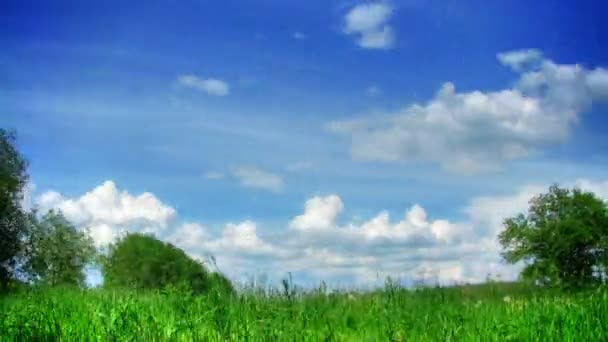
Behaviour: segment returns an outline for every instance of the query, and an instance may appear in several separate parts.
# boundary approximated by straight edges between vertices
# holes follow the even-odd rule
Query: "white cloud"
[[[220,269],[236,280],[246,274],[267,274],[276,280],[291,271],[297,279],[324,280],[345,285],[370,285],[389,276],[411,281],[422,278],[443,283],[483,281],[488,274],[501,275],[503,279],[515,279],[519,266],[507,266],[501,262],[496,235],[501,231],[503,219],[525,211],[532,196],[547,190],[548,184],[524,186],[510,194],[474,197],[462,211],[463,216],[461,220],[431,219],[425,209],[418,205],[411,206],[398,221],[391,221],[388,212],[382,211],[365,221],[340,223],[339,218],[344,209],[344,204],[338,195],[317,196],[307,200],[302,214],[294,216],[282,230],[259,229],[258,224],[251,220],[220,225],[219,230],[195,222],[181,222],[172,208],[149,193],[134,196],[125,191],[120,191],[109,181],[78,198],[70,199],[51,191],[38,196],[37,204],[64,210],[68,219],[78,221],[80,227],[88,229],[99,246],[109,242],[121,231],[152,231],[160,238],[176,245],[204,262],[209,254],[215,256]],[[580,178],[565,185],[594,192],[604,198],[608,198],[608,181],[598,182]]]
[[[113,226],[107,223],[101,222],[93,222],[89,223],[83,223],[85,224],[83,228],[87,230],[97,246],[104,246],[110,243],[122,232],[129,231],[130,228],[126,226],[124,227]]]
[[[316,229],[329,229],[335,227],[335,221],[338,215],[342,212],[343,204],[340,198],[336,195],[330,195],[326,197],[315,197],[306,201],[304,213],[296,217],[291,221],[290,226],[291,228],[299,230]]]
[[[499,257],[500,248],[496,237],[503,228],[502,224],[504,219],[526,211],[532,197],[547,190],[549,184],[524,186],[513,193],[495,196],[474,197],[463,210],[464,218],[458,222],[441,219],[430,220],[424,208],[414,204],[400,221],[391,223],[388,212],[383,212],[360,224],[350,223],[339,225],[337,220],[344,207],[340,198],[334,195],[309,199],[306,203],[304,213],[291,220],[290,227],[297,235],[291,237],[290,247],[300,251],[300,255],[308,256],[309,261],[284,261],[291,267],[298,267],[319,276],[332,277],[332,272],[338,272],[341,276],[365,283],[372,281],[376,273],[411,279],[421,277],[447,283],[455,281],[479,282],[484,280],[488,274],[499,275],[504,279],[515,279],[519,266],[506,266]],[[585,190],[591,191],[608,200],[608,181],[598,182],[583,179],[567,183],[568,187],[577,186]]]
[[[237,279],[253,271],[262,270],[267,271],[274,261],[284,258],[288,252],[277,245],[263,240],[257,235],[257,224],[249,219],[239,223],[228,223],[223,226],[219,235],[211,235],[207,228],[197,223],[187,223],[176,228],[166,239],[195,257],[212,267],[219,266],[219,270],[223,271],[233,279]],[[214,256],[217,260],[217,265],[209,265],[207,256]]]
[[[393,9],[388,3],[382,2],[366,3],[358,5],[351,9],[345,16],[344,33],[357,36],[357,43],[360,47],[370,49],[389,49],[393,47],[395,38],[395,34],[393,28],[387,23],[393,13]]]
[[[536,49],[521,49],[523,50],[518,50],[501,53],[497,55],[498,60],[503,64],[511,67],[516,71],[521,71],[529,68],[531,63],[536,63],[540,61],[542,57],[541,51]]]
[[[79,226],[88,229],[97,244],[101,245],[108,242],[122,230],[131,230],[161,232],[171,225],[176,215],[175,209],[164,204],[152,194],[147,192],[134,196],[125,191],[119,192],[113,181],[107,181],[91,191],[76,199],[69,199],[53,191],[48,191],[37,197],[35,204],[43,212],[52,209],[60,209],[69,221]]]
[[[218,180],[223,179],[225,178],[225,174],[221,172],[215,171],[208,171],[203,174],[203,178],[211,180]]]
[[[510,194],[494,196],[480,196],[471,200],[468,206],[464,209],[464,213],[468,216],[471,222],[479,231],[474,232],[476,236],[496,236],[502,228],[503,219],[526,211],[528,207],[529,201],[532,197],[547,190],[548,185],[532,185],[523,187],[515,194]]]
[[[194,222],[187,222],[180,225],[171,233],[167,236],[167,240],[172,243],[186,250],[192,251],[201,248],[207,241],[211,239],[208,233],[206,228],[202,225],[198,223]]]
[[[459,228],[461,234],[466,232],[461,228],[444,220],[428,221],[426,211],[418,205],[412,206],[405,214],[403,219],[395,223],[390,222],[389,212],[383,211],[371,219],[360,224],[350,223],[345,226],[339,226],[336,221],[343,210],[344,204],[337,195],[330,195],[325,197],[314,197],[306,201],[304,213],[293,218],[289,225],[291,229],[301,232],[317,234],[321,231],[335,236],[337,240],[345,240],[372,241],[376,239],[391,239],[403,242],[411,241],[418,242],[427,241],[448,242],[458,237],[457,231]]]
[[[250,220],[239,223],[230,223],[226,224],[219,239],[213,240],[207,243],[208,247],[212,252],[221,253],[224,251],[230,253],[235,253],[241,255],[264,255],[278,253],[279,249],[259,238],[257,234],[257,224]]]
[[[256,167],[245,166],[239,167],[233,170],[233,176],[239,179],[241,184],[246,187],[270,191],[273,192],[280,192],[283,188],[284,184],[282,178],[278,175],[263,170]]]
[[[224,96],[229,94],[230,90],[229,84],[222,80],[213,78],[203,79],[191,74],[177,76],[178,83],[186,87],[193,88],[204,92],[209,95],[216,96]]]
[[[594,101],[608,99],[608,72],[604,69],[587,69],[579,65],[561,65],[542,58],[535,49],[499,54],[499,59],[505,64],[520,72],[520,78],[514,87],[496,91],[480,91],[458,92],[452,83],[445,83],[433,98],[425,104],[411,104],[395,114],[328,123],[328,128],[336,133],[349,136],[351,140],[351,154],[354,159],[360,160],[437,162],[448,170],[469,173],[498,169],[504,162],[533,156],[541,152],[545,146],[566,142],[573,126]],[[526,69],[532,60],[539,60],[531,69]]]
[[[308,39],[308,35],[304,33],[297,31],[292,33],[292,38],[296,39],[297,40],[303,40]]]

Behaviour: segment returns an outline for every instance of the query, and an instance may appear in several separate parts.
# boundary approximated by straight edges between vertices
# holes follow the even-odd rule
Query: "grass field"
[[[519,285],[489,284],[489,285],[407,290],[389,287],[377,292],[325,294],[318,292],[288,296],[281,294],[250,294],[231,297],[216,294],[194,297],[186,293],[173,291],[140,293],[99,290],[52,289],[21,292],[0,299],[0,335],[3,341],[55,340],[76,341],[273,341],[281,340],[288,341],[603,341],[608,340],[608,288],[573,294],[565,294],[534,291]]]

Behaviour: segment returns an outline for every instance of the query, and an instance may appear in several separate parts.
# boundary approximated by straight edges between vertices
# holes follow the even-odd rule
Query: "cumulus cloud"
[[[343,208],[343,204],[340,198],[336,195],[331,195],[326,197],[315,197],[306,201],[305,208],[305,212],[301,215],[295,217],[290,223],[290,227],[298,230],[317,229],[329,229],[334,227],[336,218],[341,212]]]
[[[222,226],[219,234],[210,234],[211,229],[198,223],[188,223],[178,226],[168,235],[164,239],[183,249],[193,257],[202,261],[212,268],[217,268],[228,275],[233,279],[237,279],[254,271],[273,273],[273,264],[285,258],[289,251],[283,248],[276,242],[270,242],[259,237],[256,223],[250,220],[236,223],[227,223]],[[217,261],[209,264],[209,256],[213,256]]]
[[[107,181],[77,199],[66,198],[54,190],[45,192],[36,198],[35,205],[44,212],[50,209],[60,209],[68,220],[81,227],[87,228],[98,245],[108,244],[120,231],[132,230],[155,233],[162,232],[171,225],[176,215],[175,209],[164,204],[152,194],[147,192],[134,196],[125,191],[118,191],[113,181]]]
[[[37,197],[36,202],[39,207],[61,209],[69,219],[88,230],[99,245],[107,244],[121,231],[147,231],[182,248],[194,257],[206,262],[209,255],[215,256],[219,269],[235,280],[246,274],[266,274],[276,281],[290,271],[298,279],[307,279],[315,283],[325,280],[331,283],[352,286],[372,285],[377,281],[381,284],[387,276],[408,281],[423,280],[443,283],[483,281],[488,274],[499,275],[504,279],[515,279],[519,266],[508,266],[501,262],[496,236],[502,229],[503,219],[525,211],[532,197],[547,190],[549,184],[524,186],[511,193],[473,198],[462,210],[462,218],[455,220],[432,218],[422,206],[414,205],[406,209],[400,218],[392,221],[388,212],[382,211],[362,222],[341,222],[340,217],[345,207],[341,198],[334,194],[312,197],[305,202],[302,213],[293,217],[284,227],[261,227],[255,221],[230,222],[214,227],[191,221],[181,221],[173,208],[149,193],[134,195],[117,190],[113,182],[108,181],[79,198],[70,199],[50,190]],[[608,200],[608,181],[599,182],[580,178],[563,185],[593,192]]]
[[[388,212],[382,211],[372,218],[360,224],[350,223],[340,227],[336,220],[343,210],[344,204],[337,195],[331,195],[324,197],[314,197],[306,201],[304,213],[293,218],[289,225],[291,229],[301,232],[315,234],[324,233],[325,237],[333,236],[334,240],[341,240],[376,242],[387,243],[388,239],[393,242],[417,244],[451,242],[460,234],[467,233],[464,228],[444,220],[429,221],[425,209],[418,205],[414,205],[406,211],[403,218],[395,223],[391,222]]]
[[[530,185],[522,187],[516,194],[511,194],[488,196],[480,196],[472,199],[467,207],[463,211],[467,216],[472,224],[477,230],[474,235],[478,237],[489,236],[496,236],[502,229],[502,225],[504,218],[513,216],[526,211],[528,207],[530,199],[534,196],[547,190],[548,185]]]
[[[179,84],[183,86],[199,90],[213,96],[225,96],[229,94],[230,90],[229,84],[222,80],[213,78],[204,79],[200,78],[195,75],[191,74],[187,74],[178,76],[177,80]]]
[[[351,156],[357,160],[388,161],[417,161],[438,163],[447,170],[469,173],[498,169],[504,162],[538,155],[546,146],[566,142],[572,128],[582,114],[594,102],[608,99],[608,70],[600,68],[588,69],[579,65],[563,65],[544,58],[535,49],[498,54],[499,60],[519,73],[519,78],[513,87],[495,91],[482,91],[458,92],[454,84],[446,82],[431,100],[423,104],[412,104],[394,114],[343,121],[330,122],[327,126],[331,131],[351,138]]]
[[[395,38],[395,34],[393,29],[388,23],[394,9],[387,3],[383,2],[378,2],[374,3],[366,3],[358,5],[349,10],[344,19],[344,33],[357,36],[357,43],[360,47],[368,49],[389,49],[393,47]]]
[[[210,238],[207,228],[199,223],[193,222],[185,222],[175,228],[176,229],[165,238],[170,242],[183,248],[183,249],[193,251],[203,246]]]
[[[501,53],[497,55],[498,60],[503,64],[511,67],[516,71],[521,71],[525,69],[529,68],[532,63],[536,63],[540,61],[542,57],[541,51],[537,49],[521,49],[523,50],[518,50]]]
[[[221,253],[225,251],[229,253],[236,253],[239,255],[251,256],[260,255],[272,255],[281,253],[280,249],[267,242],[260,239],[257,233],[257,227],[256,223],[250,220],[239,223],[229,223],[225,225],[220,238],[208,242],[207,246],[210,251],[216,253]]]
[[[284,185],[283,180],[279,175],[254,167],[246,166],[235,168],[232,172],[233,176],[239,179],[242,186],[250,188],[265,190],[273,192],[280,192]]]
[[[305,269],[319,277],[332,277],[332,271],[355,282],[368,283],[378,274],[409,279],[423,278],[444,283],[457,281],[482,282],[488,274],[499,275],[504,279],[513,279],[518,275],[519,266],[507,266],[501,260],[497,235],[503,228],[503,219],[526,211],[532,197],[547,190],[550,184],[523,186],[514,192],[501,195],[474,197],[462,210],[463,218],[459,220],[430,219],[425,209],[418,205],[412,205],[400,220],[391,222],[388,212],[382,211],[363,223],[338,223],[339,217],[345,206],[337,195],[310,198],[305,204],[304,213],[293,218],[289,226],[294,233],[290,238],[282,240],[285,245],[300,251],[299,258],[284,261],[292,268]],[[608,183],[581,179],[563,185],[594,192],[600,197],[608,199]],[[303,262],[304,256],[313,258],[310,262]]]

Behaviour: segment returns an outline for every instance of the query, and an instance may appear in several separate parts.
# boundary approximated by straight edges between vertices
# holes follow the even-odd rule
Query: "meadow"
[[[320,290],[301,293],[286,291],[267,292],[253,291],[236,295],[215,292],[199,296],[176,290],[137,292],[96,289],[90,290],[62,288],[25,290],[0,299],[0,334],[2,341],[312,341],[603,341],[608,340],[608,289],[604,288],[572,293],[533,289],[519,284],[491,284],[436,288],[402,289],[392,285],[372,292],[344,292],[324,293]]]

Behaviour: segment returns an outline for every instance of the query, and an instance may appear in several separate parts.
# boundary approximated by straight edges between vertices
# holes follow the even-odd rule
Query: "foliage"
[[[0,290],[5,289],[11,281],[14,281],[17,276],[20,259],[23,255],[24,249],[23,242],[27,234],[27,224],[26,215],[21,207],[22,193],[28,179],[26,170],[27,163],[16,147],[16,134],[0,128]]]
[[[225,290],[231,291],[231,285],[223,276],[210,274],[201,263],[189,257],[185,252],[169,243],[163,242],[151,236],[137,233],[130,233],[109,246],[108,254],[102,258],[102,272],[104,279],[104,286],[138,289],[160,289],[170,286],[176,286],[185,287],[197,295],[211,289],[215,284],[222,285]]]
[[[545,284],[569,287],[579,287],[596,284],[605,280],[608,263],[608,209],[606,204],[592,193],[574,189],[563,189],[554,184],[547,193],[536,196],[531,201],[527,215],[520,214],[514,217],[506,219],[504,223],[505,229],[498,237],[504,249],[503,256],[509,263],[525,262],[526,266],[521,274],[523,278]]]
[[[80,231],[65,218],[61,212],[50,211],[39,220],[32,214],[32,231],[30,237],[30,246],[29,265],[34,277],[39,283],[52,286],[61,285],[68,285],[85,286],[85,267],[94,260],[96,251],[92,238],[84,231]]]
[[[413,291],[396,289],[354,294],[339,293],[323,294],[318,290],[287,299],[279,290],[273,294],[243,295],[237,297],[219,298],[211,294],[192,297],[189,293],[151,291],[143,293],[130,291],[96,290],[85,291],[57,289],[19,294],[0,301],[0,334],[4,341],[53,340],[90,341],[367,341],[599,341],[608,336],[608,288],[573,294],[555,293],[489,285],[468,288],[432,288]]]

